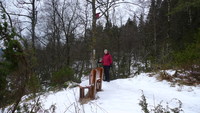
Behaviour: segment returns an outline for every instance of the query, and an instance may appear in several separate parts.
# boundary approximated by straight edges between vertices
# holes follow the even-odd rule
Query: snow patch
[[[164,106],[169,103],[170,108],[177,107],[177,101],[173,101],[174,99],[182,101],[182,108],[185,113],[197,113],[200,109],[200,104],[199,106],[200,98],[199,99],[200,91],[200,87],[188,86],[181,85],[176,85],[173,87],[170,86],[169,82],[165,81],[160,82],[154,77],[149,77],[147,73],[142,73],[134,78],[120,79],[115,80],[108,82],[103,82],[102,87],[104,91],[97,92],[96,99],[88,102],[88,103],[81,105],[79,102],[79,87],[63,89],[62,91],[56,92],[50,92],[40,96],[40,100],[42,104],[43,110],[51,108],[52,105],[56,106],[55,109],[56,113],[66,113],[70,112],[75,113],[75,112],[82,113],[120,113],[141,113],[142,111],[139,105],[139,101],[141,100],[142,92],[145,96],[149,107],[160,104],[161,100]],[[174,71],[167,72],[173,74]],[[81,83],[88,82],[88,80],[86,80]]]

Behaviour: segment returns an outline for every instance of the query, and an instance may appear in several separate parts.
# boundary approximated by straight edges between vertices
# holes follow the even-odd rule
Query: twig
[[[2,3],[2,1],[0,1],[0,6],[3,10],[3,12],[5,12],[9,19],[11,28],[13,27],[12,22],[12,20],[9,14],[6,10]]]

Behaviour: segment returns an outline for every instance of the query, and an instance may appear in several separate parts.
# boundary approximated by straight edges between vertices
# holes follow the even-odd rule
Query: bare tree
[[[140,2],[136,3],[137,2],[130,2],[118,0],[86,0],[87,2],[91,4],[92,8],[92,34],[91,49],[93,50],[93,54],[91,58],[92,64],[92,68],[96,67],[95,64],[96,63],[95,60],[95,53],[97,32],[96,29],[96,22],[99,17],[104,16],[106,20],[106,26],[110,26],[111,25],[110,18],[110,11],[108,11],[114,7],[117,7],[117,5],[124,4],[129,4],[136,5],[140,7],[143,7],[140,4]],[[96,12],[98,11],[96,10],[100,10],[101,15],[97,18],[97,14],[100,14]]]
[[[16,7],[24,10],[25,11],[27,12],[25,14],[21,14],[11,13],[11,15],[15,15],[24,17],[29,19],[30,21],[27,22],[31,24],[31,28],[27,28],[28,30],[29,32],[30,30],[31,36],[31,40],[32,44],[31,45],[33,49],[35,49],[36,33],[35,34],[36,29],[37,19],[37,12],[38,14],[37,8],[38,8],[36,4],[37,4],[38,0],[28,0],[30,1],[22,0],[17,0],[17,4],[15,4]]]
[[[107,2],[102,1],[104,0],[93,0],[89,1],[91,0],[86,0],[87,2],[91,4],[92,8],[92,39],[91,43],[90,47],[91,45],[91,50],[93,51],[91,56],[91,60],[92,68],[95,68],[96,66],[95,56],[96,52],[95,54],[96,49],[95,51],[96,45],[96,36],[97,38],[96,34],[97,36],[96,26],[96,22],[99,17],[97,17],[97,12],[95,11],[101,7],[106,6],[105,10],[103,12],[102,8],[101,10],[103,13],[103,15],[106,15],[107,17],[107,21],[108,19],[108,12],[107,15],[106,14],[105,12],[109,10],[110,9],[112,5],[109,4],[111,4],[115,1],[111,2],[108,1],[110,0],[107,0]]]
[[[61,21],[61,25],[62,29],[65,39],[66,51],[67,59],[66,63],[69,67],[70,63],[70,58],[71,60],[70,55],[71,47],[74,36],[75,31],[76,29],[79,25],[78,18],[79,2],[78,0],[74,1],[70,1],[64,0],[63,3],[63,4],[60,9],[61,10],[57,9],[56,8],[56,12],[59,17],[59,18]]]

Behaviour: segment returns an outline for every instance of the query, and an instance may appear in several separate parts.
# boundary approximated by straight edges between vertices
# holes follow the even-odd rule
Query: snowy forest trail
[[[136,78],[120,79],[113,81],[110,83],[104,83],[103,90],[104,88],[104,92],[101,92],[98,94],[100,98],[99,100],[102,105],[106,107],[106,106],[110,106],[108,108],[109,113],[113,112],[111,113],[122,111],[120,112],[124,111],[124,113],[141,113],[141,107],[139,106],[139,102],[141,99],[142,91],[147,99],[147,103],[152,107],[149,108],[151,108],[155,105],[159,105],[162,100],[163,102],[162,103],[163,107],[167,107],[166,106],[167,101],[169,103],[169,107],[173,108],[178,106],[177,100],[176,99],[180,100],[183,104],[183,109],[185,113],[198,113],[200,110],[200,106],[198,103],[200,99],[198,96],[200,93],[200,89],[199,87],[195,88],[195,87],[182,86],[170,87],[170,83],[163,81],[164,82],[159,82],[153,77],[149,77],[145,74],[137,77]]]
[[[103,82],[102,87],[103,90],[96,93],[96,99],[88,101],[84,104],[80,104],[79,99],[79,87],[63,89],[63,90],[55,92],[51,91],[40,96],[40,101],[42,108],[39,113],[42,113],[46,111],[52,112],[53,107],[55,107],[55,113],[143,113],[141,106],[139,104],[140,100],[142,100],[141,95],[142,97],[143,93],[146,98],[148,105],[148,110],[155,109],[153,108],[159,104],[161,104],[165,109],[167,105],[171,108],[179,107],[178,100],[182,101],[182,108],[184,112],[180,113],[200,113],[200,104],[199,106],[200,98],[199,99],[200,91],[200,86],[184,86],[176,85],[173,87],[171,87],[171,83],[164,81],[159,81],[154,77],[149,77],[147,73],[143,73],[133,78],[130,78],[113,80],[109,82]],[[32,99],[31,101],[25,101],[24,103],[35,103]],[[88,81],[87,79],[82,82]]]
[[[133,78],[121,79],[114,80],[110,82],[103,82],[103,91],[98,92],[95,100],[89,101],[88,103],[81,105],[78,101],[79,95],[79,88],[74,88],[61,91],[56,93],[52,93],[45,97],[41,98],[44,103],[44,108],[47,109],[53,104],[57,105],[56,106],[56,113],[69,113],[67,112],[74,113],[112,113],[142,113],[141,106],[140,108],[139,104],[140,99],[141,101],[142,91],[145,97],[146,97],[149,109],[151,109],[162,102],[161,105],[166,108],[167,103],[170,108],[178,107],[177,99],[182,102],[182,108],[184,111],[184,113],[199,113],[200,109],[200,104],[199,106],[200,98],[199,99],[200,91],[200,87],[186,86],[180,86],[176,85],[175,87],[170,87],[170,83],[165,81],[159,81],[154,77],[149,77],[145,72]]]

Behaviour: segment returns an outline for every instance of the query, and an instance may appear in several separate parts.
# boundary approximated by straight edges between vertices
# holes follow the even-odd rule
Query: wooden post
[[[91,63],[92,65],[92,69],[95,69],[97,67],[95,58],[96,54],[95,48],[94,50],[93,48],[92,55]]]
[[[92,39],[91,46],[92,54],[91,59],[92,69],[95,69],[97,66],[95,58],[95,54],[96,40],[96,19],[97,21],[96,14],[96,0],[92,0],[91,5],[92,3],[92,15],[93,13],[92,22]]]

